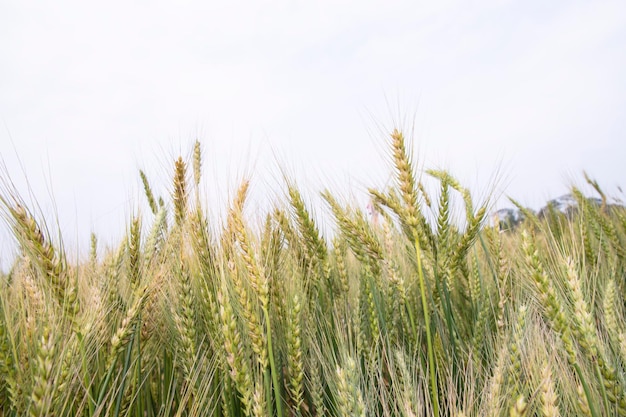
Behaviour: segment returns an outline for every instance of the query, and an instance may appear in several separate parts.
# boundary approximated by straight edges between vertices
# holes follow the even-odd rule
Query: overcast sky
[[[161,194],[167,192],[172,162],[179,153],[187,156],[196,137],[201,140],[205,154],[205,187],[222,199],[215,204],[226,205],[227,193],[244,173],[252,173],[256,190],[279,189],[278,166],[283,166],[311,195],[327,186],[339,190],[384,184],[389,173],[384,132],[399,122],[405,129],[414,128],[413,138],[422,166],[447,169],[464,183],[485,194],[496,171],[504,192],[537,209],[545,199],[565,193],[570,178],[579,179],[584,168],[613,195],[624,182],[626,145],[626,1],[343,1],[106,1],[5,1],[0,6],[0,154],[21,194],[29,195],[20,161],[38,202],[48,214],[57,206],[60,225],[69,241],[87,242],[91,230],[106,238],[119,236],[142,198],[138,169],[144,169]],[[4,260],[13,246],[4,232],[0,246]]]

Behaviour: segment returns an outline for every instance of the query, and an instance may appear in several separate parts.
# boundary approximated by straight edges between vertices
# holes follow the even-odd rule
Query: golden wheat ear
[[[395,128],[391,135],[392,143],[393,161],[397,176],[396,179],[405,208],[404,212],[407,217],[405,222],[412,227],[418,227],[419,212],[417,193],[417,182],[415,178],[414,172],[410,157],[407,151],[404,135]]]

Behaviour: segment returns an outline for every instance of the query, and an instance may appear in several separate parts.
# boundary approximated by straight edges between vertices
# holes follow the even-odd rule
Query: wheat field
[[[0,276],[0,416],[278,416],[626,416],[626,209],[613,204],[594,180],[587,178],[603,203],[596,204],[573,187],[578,209],[567,215],[554,210],[540,216],[520,206],[525,218],[515,229],[503,231],[489,223],[489,201],[475,201],[470,192],[449,173],[435,170],[417,171],[403,133],[394,129],[388,142],[395,181],[389,188],[368,190],[375,216],[326,189],[321,194],[332,233],[323,236],[311,208],[294,182],[285,180],[285,201],[274,201],[260,225],[252,223],[247,198],[250,182],[244,179],[228,206],[224,222],[212,224],[200,196],[202,156],[198,141],[189,162],[180,157],[172,163],[170,196],[156,197],[144,172],[139,172],[149,210],[130,219],[128,229],[117,247],[99,248],[97,236],[92,235],[91,256],[83,262],[71,263],[48,226],[4,179],[0,200],[3,217],[11,228],[20,254],[8,274]],[[427,194],[424,180],[435,181],[438,192]]]

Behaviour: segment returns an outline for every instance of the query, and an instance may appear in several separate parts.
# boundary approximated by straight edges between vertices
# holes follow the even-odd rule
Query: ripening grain
[[[607,197],[595,180],[585,177],[600,197],[597,202],[572,188],[578,206],[566,213],[551,208],[538,214],[520,206],[524,219],[503,231],[488,222],[490,201],[479,201],[447,171],[417,171],[404,133],[394,129],[389,138],[390,166],[396,181],[387,189],[369,189],[373,216],[328,190],[321,192],[326,207],[312,207],[292,179],[285,179],[285,201],[274,201],[270,212],[255,216],[263,224],[255,224],[246,198],[252,183],[243,181],[228,209],[224,224],[212,224],[200,192],[203,166],[201,143],[195,142],[191,161],[179,157],[171,164],[169,197],[156,196],[144,171],[139,172],[147,210],[138,210],[130,219],[124,238],[115,246],[99,252],[97,236],[92,235],[89,261],[71,265],[45,222],[26,205],[5,177],[0,198],[4,219],[12,229],[20,254],[8,274],[0,276],[0,416],[229,416],[289,417],[294,416],[626,416],[626,209]],[[327,213],[321,225],[313,212]]]

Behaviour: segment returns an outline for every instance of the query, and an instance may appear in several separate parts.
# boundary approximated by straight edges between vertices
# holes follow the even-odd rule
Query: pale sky
[[[490,190],[492,176],[498,172],[501,192],[537,209],[546,199],[566,193],[569,182],[586,170],[614,196],[623,185],[626,147],[626,2],[620,1],[331,1],[107,1],[2,1],[0,5],[0,154],[21,194],[29,197],[22,165],[36,199],[48,216],[56,209],[66,240],[86,247],[91,230],[110,242],[121,236],[131,215],[139,208],[147,215],[137,170],[144,169],[161,195],[167,193],[174,158],[181,152],[187,156],[196,137],[204,144],[204,186],[214,205],[223,207],[241,175],[251,172],[256,193],[268,200],[275,199],[281,185],[278,167],[282,166],[301,184],[310,198],[325,187],[360,194],[366,186],[384,184],[390,173],[383,132],[399,121],[405,129],[414,128],[413,140],[421,166],[446,169],[483,196]],[[0,260],[13,253],[13,241],[0,231]]]

